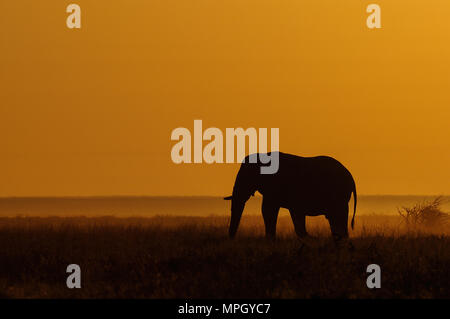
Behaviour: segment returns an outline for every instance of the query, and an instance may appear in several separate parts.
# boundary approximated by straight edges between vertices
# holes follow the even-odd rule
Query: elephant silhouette
[[[229,235],[232,239],[236,234],[245,205],[248,199],[257,191],[263,195],[262,208],[262,213],[264,221],[266,237],[275,238],[278,213],[280,208],[285,208],[289,210],[294,226],[296,234],[300,237],[304,237],[308,235],[306,230],[305,223],[306,216],[312,216],[325,215],[329,222],[333,238],[337,241],[344,238],[348,238],[348,217],[349,209],[348,205],[352,192],[354,197],[354,209],[351,224],[353,230],[357,200],[356,185],[350,172],[337,160],[329,156],[304,157],[278,152],[279,168],[275,174],[261,174],[260,167],[266,165],[261,158],[276,154],[253,154],[246,157],[242,163],[238,172],[233,189],[232,196],[223,198],[231,201],[231,218],[229,228]],[[253,155],[253,161],[249,160]]]

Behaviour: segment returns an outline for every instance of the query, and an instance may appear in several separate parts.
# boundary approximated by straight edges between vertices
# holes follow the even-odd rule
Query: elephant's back
[[[306,187],[309,189],[329,189],[333,191],[337,191],[337,189],[345,188],[346,193],[353,185],[353,177],[347,168],[337,160],[329,156],[303,157],[287,154],[280,155],[280,160],[279,171],[282,179],[286,184],[293,185],[297,185],[300,187]]]
[[[320,172],[331,173],[333,172],[345,174],[350,173],[344,165],[333,157],[327,156],[303,157],[284,153],[280,153],[280,169],[284,168],[287,171],[293,172],[294,171],[310,171],[320,173]]]

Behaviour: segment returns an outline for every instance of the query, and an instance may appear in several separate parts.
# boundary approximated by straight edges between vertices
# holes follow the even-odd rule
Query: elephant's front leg
[[[277,219],[280,207],[280,206],[273,201],[269,199],[265,198],[263,198],[262,207],[262,213],[265,225],[266,237],[272,239],[274,239],[276,235],[276,229]]]
[[[305,214],[301,211],[293,209],[289,209],[290,213],[294,226],[295,231],[298,237],[302,238],[308,236],[308,234],[306,230],[305,220],[306,218]]]

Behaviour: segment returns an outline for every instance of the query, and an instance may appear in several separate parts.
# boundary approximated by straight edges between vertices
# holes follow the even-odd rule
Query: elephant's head
[[[258,188],[260,173],[258,164],[249,163],[247,162],[242,164],[240,169],[237,175],[233,190],[232,196],[226,197],[223,199],[232,201],[231,206],[231,217],[229,229],[229,235],[232,239],[234,237],[237,231],[244,208],[247,201],[255,192]]]

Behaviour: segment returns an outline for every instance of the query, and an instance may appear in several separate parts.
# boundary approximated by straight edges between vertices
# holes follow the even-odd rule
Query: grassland
[[[329,228],[323,217],[309,218],[306,226],[313,237],[302,243],[295,237],[289,216],[281,216],[278,223],[278,238],[274,243],[263,239],[263,225],[261,216],[244,216],[236,240],[227,239],[228,217],[216,217],[90,218],[81,217],[65,218],[0,218],[0,297],[5,298],[450,298],[450,232],[447,226],[432,229],[406,230],[397,216],[358,216],[356,228],[351,234],[354,251],[346,247],[336,248],[331,240]],[[366,266],[373,263],[380,264],[382,272],[382,288],[369,290],[366,285]],[[80,265],[82,272],[82,289],[68,289],[66,285],[66,266],[73,263]]]

